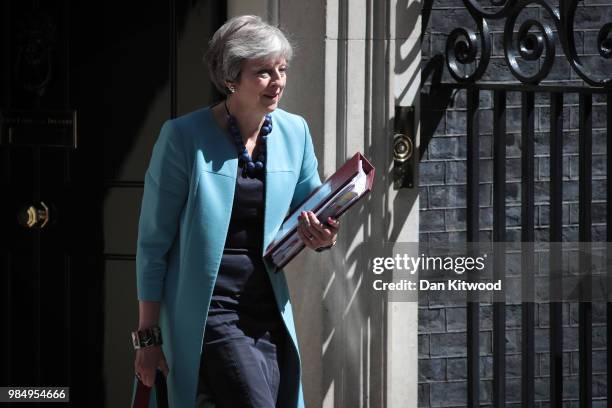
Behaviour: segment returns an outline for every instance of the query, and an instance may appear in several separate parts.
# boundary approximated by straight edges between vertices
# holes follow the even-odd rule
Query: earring
[[[235,93],[236,89],[233,85],[229,85],[231,86],[228,86],[228,90],[231,94]]]

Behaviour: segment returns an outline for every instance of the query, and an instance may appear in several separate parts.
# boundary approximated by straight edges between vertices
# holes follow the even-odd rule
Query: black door
[[[2,4],[2,74],[1,99],[2,106],[1,167],[2,200],[0,206],[0,217],[2,297],[2,344],[0,382],[3,386],[58,386],[71,387],[73,401],[81,400],[88,394],[102,392],[102,354],[99,340],[103,333],[100,318],[102,240],[100,202],[101,171],[91,171],[100,167],[102,156],[91,153],[95,148],[82,132],[77,125],[79,119],[72,90],[76,85],[71,74],[71,22],[68,2],[9,1]]]
[[[128,333],[137,324],[134,264],[136,229],[144,176],[153,143],[164,120],[209,103],[214,97],[200,57],[212,32],[225,20],[224,2],[177,0],[136,4],[116,1],[96,2],[15,0],[2,2],[0,10],[0,386],[70,386],[70,406],[127,406],[130,394],[132,357]]]

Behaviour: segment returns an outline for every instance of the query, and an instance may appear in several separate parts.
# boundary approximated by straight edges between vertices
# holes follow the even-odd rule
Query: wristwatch
[[[132,342],[135,350],[142,348],[163,345],[162,339],[161,330],[158,325],[152,327],[132,332]]]

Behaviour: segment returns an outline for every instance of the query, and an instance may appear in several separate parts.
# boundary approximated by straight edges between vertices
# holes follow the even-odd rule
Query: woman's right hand
[[[149,346],[151,347],[146,347],[136,350],[135,364],[135,372],[143,384],[151,388],[155,384],[156,370],[158,367],[167,377],[169,369],[161,346]]]

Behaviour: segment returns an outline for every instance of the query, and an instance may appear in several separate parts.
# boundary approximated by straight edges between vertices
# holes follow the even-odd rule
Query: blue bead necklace
[[[239,166],[243,169],[242,176],[244,177],[248,174],[251,178],[262,173],[265,167],[266,159],[266,143],[268,135],[272,132],[272,120],[271,115],[267,114],[259,133],[261,140],[257,159],[255,162],[250,156],[241,136],[237,120],[229,111],[227,105],[227,101],[225,101],[226,117],[227,119],[229,132],[234,140],[238,154],[239,162]]]

